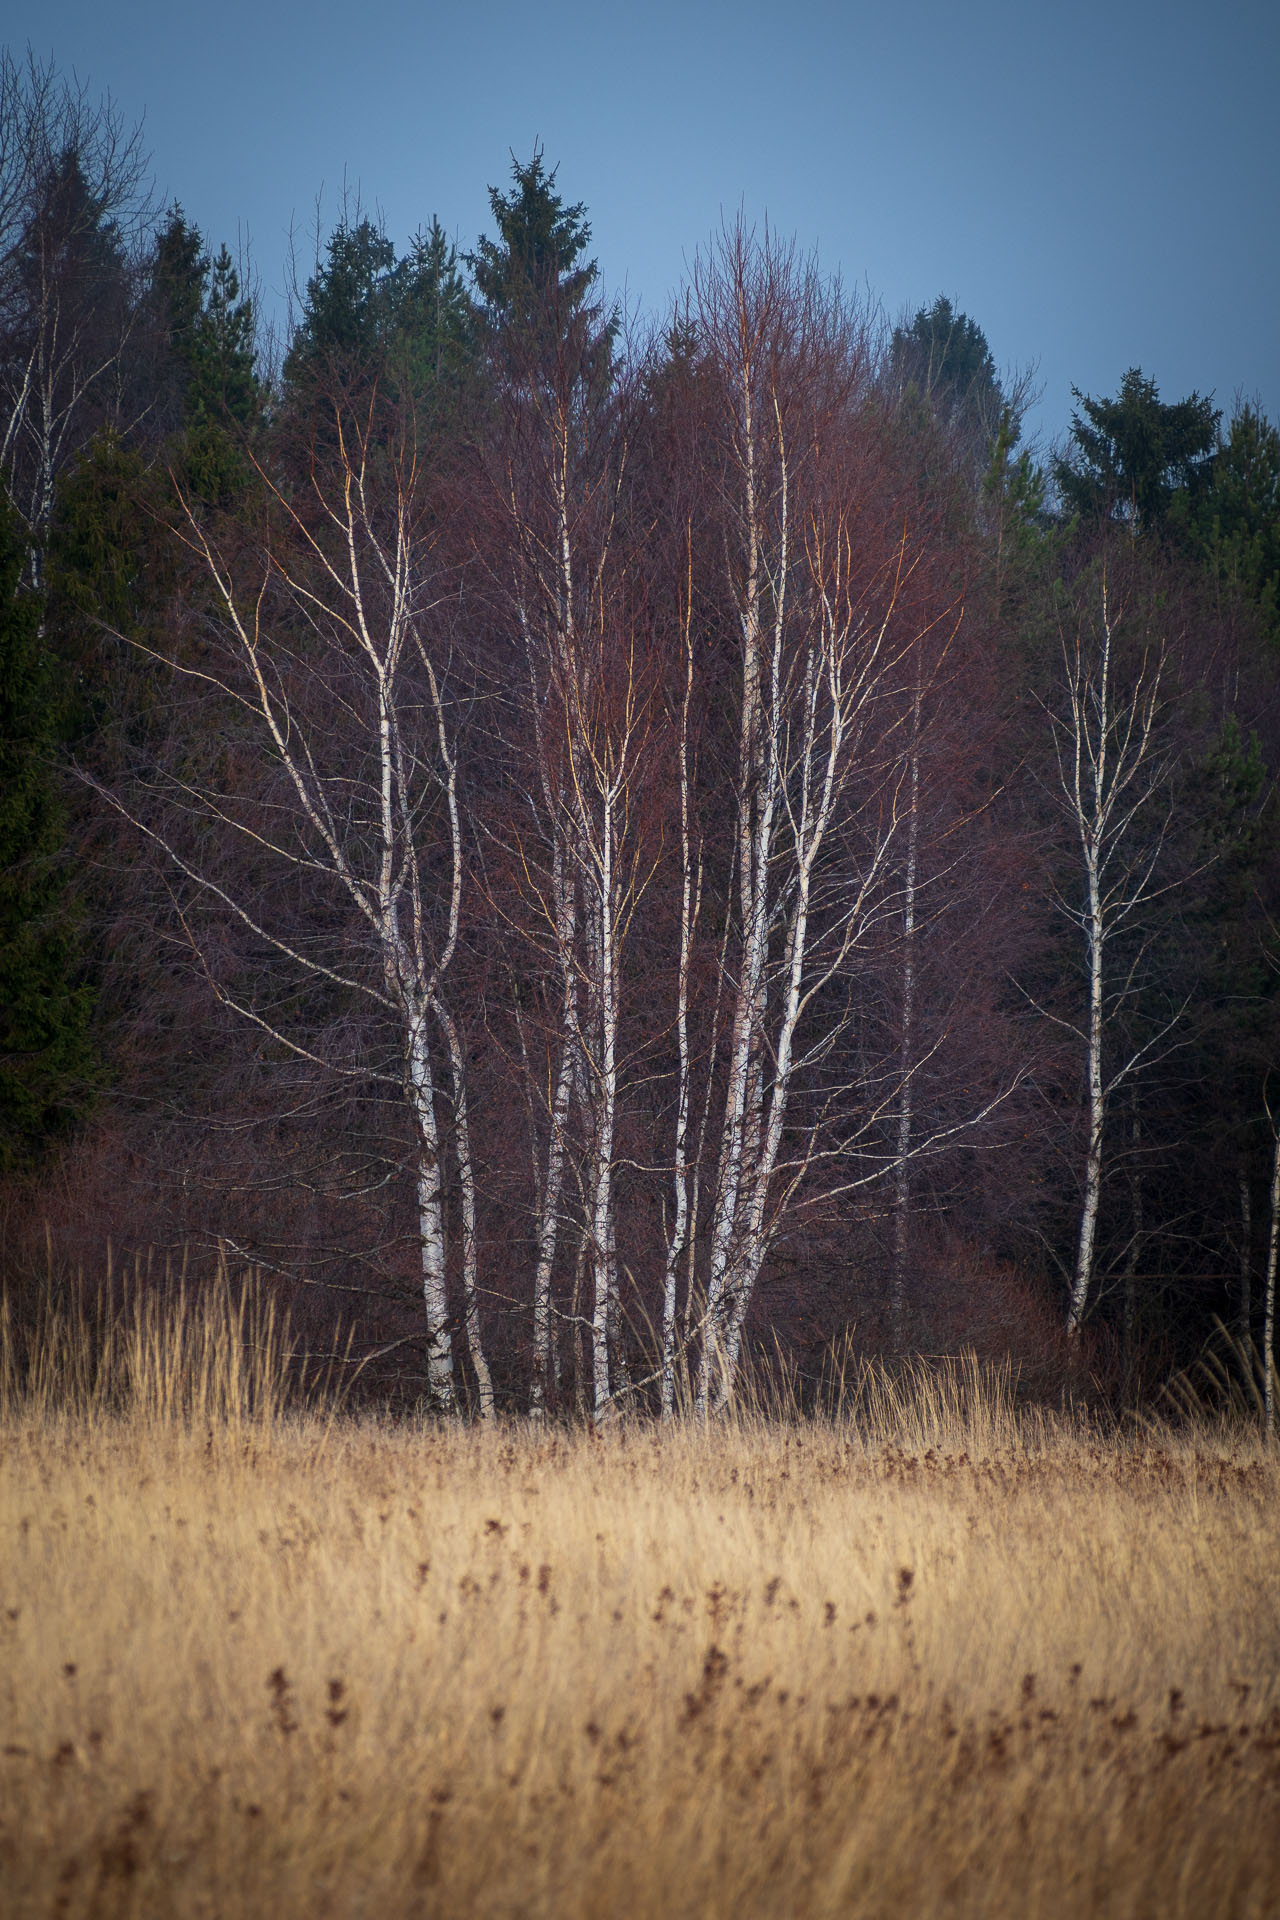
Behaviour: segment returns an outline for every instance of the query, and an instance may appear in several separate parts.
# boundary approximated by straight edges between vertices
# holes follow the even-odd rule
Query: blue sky
[[[4,37],[109,92],[129,119],[143,115],[160,195],[178,199],[213,243],[247,233],[269,302],[280,295],[291,222],[307,265],[318,193],[331,219],[346,183],[382,214],[397,244],[435,212],[464,247],[490,225],[486,192],[541,140],[567,199],[586,201],[604,281],[649,313],[662,312],[712,231],[740,210],[817,251],[822,265],[875,297],[891,319],[945,291],[983,327],[1001,367],[1037,362],[1044,397],[1031,422],[1048,439],[1068,426],[1072,387],[1113,394],[1127,366],[1139,364],[1171,401],[1196,388],[1229,410],[1238,389],[1280,417],[1280,9],[1257,0],[1027,4],[877,6],[788,0],[589,7],[578,0],[462,5],[228,0],[201,8],[151,0],[4,0]]]

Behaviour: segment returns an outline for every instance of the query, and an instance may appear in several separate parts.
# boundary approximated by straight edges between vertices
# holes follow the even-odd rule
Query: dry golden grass
[[[849,1423],[616,1428],[602,1435],[376,1424],[317,1413],[284,1418],[263,1385],[235,1386],[237,1360],[175,1388],[199,1341],[142,1370],[118,1350],[115,1402],[84,1367],[80,1405],[60,1413],[50,1365],[43,1388],[0,1370],[0,1908],[7,1915],[356,1916],[861,1916],[1274,1915],[1280,1908],[1280,1470],[1250,1443],[1208,1437],[1101,1444],[1076,1427],[1021,1421],[974,1382],[879,1399],[875,1435]]]

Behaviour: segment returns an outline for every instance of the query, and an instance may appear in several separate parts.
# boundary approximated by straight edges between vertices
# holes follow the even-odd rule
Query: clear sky
[[[606,287],[659,314],[721,218],[767,219],[897,316],[946,292],[983,327],[1001,367],[1038,362],[1044,400],[1030,423],[1050,439],[1068,426],[1072,388],[1114,394],[1127,367],[1139,364],[1170,401],[1198,388],[1229,410],[1238,389],[1280,417],[1280,7],[1261,0],[918,1],[893,10],[887,0],[660,0],[643,7],[551,0],[434,1],[228,0],[194,6],[159,0],[3,0],[0,17],[8,46],[54,59],[144,123],[160,195],[177,199],[214,245],[247,233],[269,303],[282,289],[291,221],[307,265],[317,197],[331,219],[347,181],[400,244],[435,212],[465,248],[491,224],[486,194],[540,140],[567,199],[586,201]]]

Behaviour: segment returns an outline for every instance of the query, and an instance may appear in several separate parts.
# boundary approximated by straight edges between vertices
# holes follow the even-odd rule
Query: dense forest
[[[1080,394],[1066,447],[1042,459],[1021,437],[1029,383],[999,374],[980,325],[944,297],[892,327],[775,236],[727,226],[668,315],[645,327],[603,298],[587,218],[539,149],[490,192],[492,230],[460,253],[433,216],[403,249],[355,205],[323,236],[283,341],[268,339],[242,265],[174,206],[156,209],[138,136],[50,68],[0,55],[0,1255],[15,1294],[131,1265],[156,1288],[229,1262],[264,1275],[320,1350],[338,1322],[370,1390],[448,1410],[719,1407],[762,1365],[812,1391],[840,1351],[1011,1356],[1026,1391],[1137,1401],[1214,1347],[1270,1392],[1280,1175],[1280,686],[1280,432],[1253,404],[1165,398],[1136,365],[1112,397]]]

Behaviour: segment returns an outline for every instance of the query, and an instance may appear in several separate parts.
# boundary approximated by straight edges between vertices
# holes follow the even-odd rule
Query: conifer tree
[[[79,977],[77,946],[56,865],[65,817],[49,762],[66,715],[65,693],[43,640],[41,597],[21,583],[28,548],[21,521],[0,501],[0,1171],[27,1165],[82,1110],[96,1073],[89,1029],[92,993]]]
[[[349,383],[357,369],[367,369],[385,349],[395,312],[395,246],[380,227],[365,216],[355,220],[343,218],[328,240],[324,258],[308,281],[303,313],[283,368],[286,387],[295,391],[311,382],[335,377]]]
[[[1246,403],[1238,409],[1214,458],[1206,483],[1194,497],[1174,503],[1191,547],[1229,589],[1233,588],[1257,611],[1267,632],[1280,634],[1280,432],[1259,409]]]
[[[1155,381],[1130,368],[1115,399],[1094,399],[1073,388],[1081,410],[1073,415],[1072,438],[1074,444],[1067,457],[1054,461],[1054,478],[1067,509],[1084,517],[1126,518],[1135,532],[1152,530],[1163,522],[1179,489],[1193,494],[1209,476],[1220,416],[1209,399],[1195,393],[1175,404],[1161,403]]]
[[[475,380],[479,317],[461,271],[456,247],[450,242],[438,219],[434,215],[428,228],[416,233],[396,270],[393,359],[395,377],[409,388],[421,422],[424,418],[438,424],[461,404]]]
[[[546,169],[541,147],[536,145],[528,165],[512,160],[513,189],[507,194],[490,187],[490,204],[498,230],[496,239],[481,235],[475,252],[467,256],[494,343],[506,360],[508,377],[527,378],[535,368],[547,369],[565,355],[592,386],[607,381],[618,317],[608,315],[600,327],[591,297],[599,276],[596,261],[584,258],[592,236],[584,203],[567,204],[556,189],[557,169]],[[593,353],[584,359],[582,342],[593,335]]]

